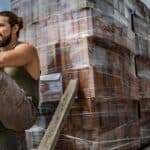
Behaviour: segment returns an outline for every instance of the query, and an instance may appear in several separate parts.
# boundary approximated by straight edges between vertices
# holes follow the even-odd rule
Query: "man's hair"
[[[10,11],[1,11],[0,14],[0,16],[8,17],[8,21],[11,27],[12,27],[17,24],[19,27],[19,29],[17,33],[17,37],[19,37],[19,33],[20,31],[23,27],[23,22],[22,17],[18,17],[17,15]]]

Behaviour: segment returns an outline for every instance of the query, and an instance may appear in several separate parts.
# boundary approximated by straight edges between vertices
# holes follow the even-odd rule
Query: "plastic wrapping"
[[[60,33],[59,28],[59,19],[58,15],[54,15],[50,16],[47,20],[47,26],[48,38],[47,36],[48,40],[48,44],[58,43],[60,39],[59,34],[60,34],[59,31]]]
[[[136,150],[140,148],[144,145],[150,143],[149,107],[150,89],[149,84],[150,80],[149,53],[149,32],[148,28],[149,20],[149,10],[137,0],[60,0],[48,0],[42,1],[30,0],[26,1],[22,0],[12,2],[12,10],[22,15],[25,19],[25,29],[21,37],[37,46],[40,60],[42,75],[59,72],[62,72],[63,88],[64,91],[71,79],[78,78],[79,82],[78,100],[74,104],[67,118],[56,148],[62,150],[106,150],[110,149],[123,150]],[[39,106],[41,114],[45,116],[47,124],[48,124],[52,116],[54,108],[58,107],[56,103],[50,103],[46,102]],[[27,5],[32,4],[33,9],[29,6],[29,11],[25,12]],[[42,101],[46,99],[41,98]]]
[[[25,28],[25,34],[24,39],[25,41],[29,41],[35,46],[37,46],[37,32],[36,28],[37,30],[36,26],[32,25],[29,25],[29,26]]]
[[[129,48],[133,51],[135,51],[135,48],[133,43],[132,42],[134,42],[135,38],[133,35],[131,37],[129,33],[132,31],[129,31],[124,23],[121,23],[112,16],[107,15],[100,11],[101,10],[88,8],[80,11],[77,11],[65,13],[59,16],[60,20],[59,18],[60,28],[59,26],[60,32],[60,40],[65,41],[69,40],[73,38],[92,36],[96,36],[100,38],[109,40],[118,44]],[[129,43],[129,41],[132,40],[131,44],[129,45],[127,45],[127,39]],[[127,46],[132,46],[130,47]]]
[[[148,14],[149,16],[149,11],[148,7],[141,2],[137,0],[136,1],[135,5],[136,3],[135,7],[137,12],[136,13],[140,18],[141,16],[141,20],[143,17],[143,22],[146,22],[144,21],[148,22],[149,21],[149,17]]]
[[[67,150],[72,149],[77,150],[75,149],[81,150],[85,149],[88,150],[115,149],[133,149],[138,149],[140,146],[140,138],[139,140],[140,128],[138,118],[138,101],[118,101],[114,99],[105,99],[107,100],[101,99],[79,99],[73,105],[62,132],[59,140],[57,144],[56,148],[63,150],[63,149]]]
[[[98,9],[87,8],[79,11],[74,11],[51,15],[38,21],[34,26],[36,26],[37,44],[38,47],[42,45],[44,45],[52,43],[52,44],[58,42],[59,40],[64,41],[71,40],[69,39],[75,38],[91,36],[96,36],[100,38],[109,40],[130,49],[134,52],[135,51],[135,47],[134,42],[135,38],[131,31],[127,29],[127,25],[124,25],[124,23],[120,22],[120,19],[118,20],[114,17],[110,15],[107,15],[100,10]],[[32,22],[28,20],[28,24],[32,24]],[[27,26],[28,29],[31,26]],[[28,42],[31,39],[27,39]],[[47,41],[45,40],[50,39]],[[128,42],[129,44],[126,43]]]
[[[89,37],[87,38],[82,38],[71,40],[67,40],[69,41],[60,44],[61,52],[62,60],[61,58],[62,64],[62,66],[64,70],[73,69],[78,69],[83,68],[87,66],[95,66],[99,71],[110,74],[120,77],[123,73],[135,76],[135,59],[133,54],[131,53],[124,53],[124,49],[114,48],[107,48],[109,44],[107,44],[96,39],[96,38]]]
[[[136,53],[145,57],[150,57],[150,42],[149,37],[144,37],[146,36],[143,37],[139,35],[137,35],[136,38],[137,41],[138,53]]]
[[[42,76],[43,75],[50,73],[54,73],[62,71],[61,70],[61,54],[59,46],[59,44],[56,44],[52,45],[48,45],[41,47],[39,47],[38,52],[40,60],[41,72]]]
[[[60,0],[59,7],[59,11],[62,12],[67,12],[79,10],[83,8],[90,7],[94,7],[95,6],[95,2],[97,1],[93,0],[81,0],[83,1],[78,0],[74,1],[75,0],[66,1],[68,0]]]
[[[138,54],[143,56],[146,57],[150,58],[150,46],[149,33],[150,35],[149,28],[150,19],[149,16],[149,11],[145,6],[140,4],[139,2],[136,7],[137,7],[137,11],[134,17],[134,27],[136,34],[136,43],[138,51]]]
[[[130,122],[138,119],[138,101],[118,100],[117,99],[105,100],[101,98],[95,98],[91,99],[80,99],[73,105],[69,115],[68,115],[66,124],[64,128],[64,132],[73,131],[73,132],[79,129],[79,130],[84,131],[96,131],[100,129],[101,133],[105,133],[107,131],[111,130],[128,122]]]
[[[141,107],[140,112],[141,118],[140,123],[140,127],[141,125],[140,131],[141,141],[142,145],[145,145],[150,143],[150,98],[142,98],[140,101],[140,109]]]
[[[150,68],[150,63],[149,59],[139,56],[137,56],[136,59],[136,68],[137,76],[141,78],[150,79],[150,73],[149,66]]]
[[[35,124],[30,128],[25,131],[26,135],[27,147],[28,150],[37,150],[38,147],[43,136],[45,132],[46,126],[46,121],[44,116],[39,116]]]
[[[32,14],[32,1],[30,0],[20,0],[22,1],[18,0],[13,2],[12,1],[11,8],[15,13],[19,14],[20,17],[23,17],[24,23],[24,25],[27,25],[29,22],[31,25],[32,19],[33,21]]]
[[[44,74],[48,74],[48,67],[50,63],[51,65],[52,66],[56,66],[54,65],[55,59],[55,54],[54,50],[55,52],[55,47],[54,46],[52,47],[53,46],[49,47],[49,49],[46,48],[48,47],[41,47],[38,52],[40,60],[41,73]]]
[[[32,9],[32,22],[37,22],[39,19],[39,7],[37,1],[38,0],[33,0],[31,1]]]
[[[64,72],[63,75],[64,86],[66,87],[70,79],[75,78],[79,78],[80,87],[79,92],[79,97],[83,98],[98,97],[104,97],[102,98],[109,97],[124,99],[127,98],[133,99],[137,99],[137,101],[139,97],[138,94],[138,83],[136,78],[135,77],[131,77],[126,79],[124,76],[124,78],[116,76],[115,75],[101,72],[101,71],[94,67],[87,67],[87,68],[75,70],[69,70]]]
[[[48,29],[47,22],[45,21],[43,21],[41,22],[36,25],[37,29],[36,28],[37,35],[36,33],[37,37],[36,36],[37,43],[37,47],[41,46],[42,48],[44,44],[44,47],[47,43],[48,45]]]
[[[150,96],[150,80],[145,78],[141,78],[140,80],[139,78],[139,93],[141,98],[149,98]]]
[[[58,149],[65,150],[73,149],[74,150],[78,149],[80,150],[84,149],[89,150],[98,150],[116,149],[118,150],[123,149],[131,149],[135,150],[139,148],[140,147],[139,132],[139,122],[132,122],[124,124],[123,124],[120,126],[109,131],[103,133],[102,134],[100,130],[78,130],[78,132],[75,132],[71,131],[67,133],[63,133],[58,142]],[[94,137],[92,136],[95,135]]]

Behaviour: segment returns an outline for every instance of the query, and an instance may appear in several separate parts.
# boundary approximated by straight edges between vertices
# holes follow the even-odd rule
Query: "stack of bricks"
[[[136,43],[138,52],[136,58],[136,65],[137,75],[139,82],[139,87],[140,105],[140,129],[141,141],[142,145],[146,145],[150,143],[150,35],[149,26],[150,22],[149,17],[150,12],[144,7],[139,3],[139,5],[137,5],[137,11],[134,18],[135,18],[134,23],[134,28],[136,35]]]
[[[141,145],[141,139],[143,144],[147,144],[150,140],[148,131],[150,126],[148,123],[150,106],[150,83],[150,66],[148,62],[150,57],[149,44],[149,32],[148,28],[149,20],[149,11],[147,7],[142,4],[139,0],[59,0],[19,0],[12,0],[12,10],[24,18],[25,24],[20,39],[31,43],[37,47],[40,59],[42,74],[48,74],[62,72],[64,91],[70,80],[70,79],[79,78],[79,87],[78,98],[72,106],[70,113],[66,119],[63,130],[56,147],[62,150],[76,150],[123,149],[138,149]]]

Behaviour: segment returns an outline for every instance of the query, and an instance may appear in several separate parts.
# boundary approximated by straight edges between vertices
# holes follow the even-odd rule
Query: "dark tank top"
[[[37,80],[33,79],[31,75],[22,67],[6,67],[4,68],[3,68],[6,73],[14,79],[21,89],[22,88],[24,90],[27,96],[31,96],[32,98],[32,100],[35,106],[38,107],[39,93],[39,80]],[[18,42],[18,44],[17,45],[22,43],[23,42]]]

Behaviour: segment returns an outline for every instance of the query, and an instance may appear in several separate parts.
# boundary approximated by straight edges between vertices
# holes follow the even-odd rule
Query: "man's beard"
[[[8,45],[10,43],[11,39],[11,34],[9,34],[9,35],[4,37],[1,35],[0,35],[2,39],[0,39],[0,47],[4,47]]]

